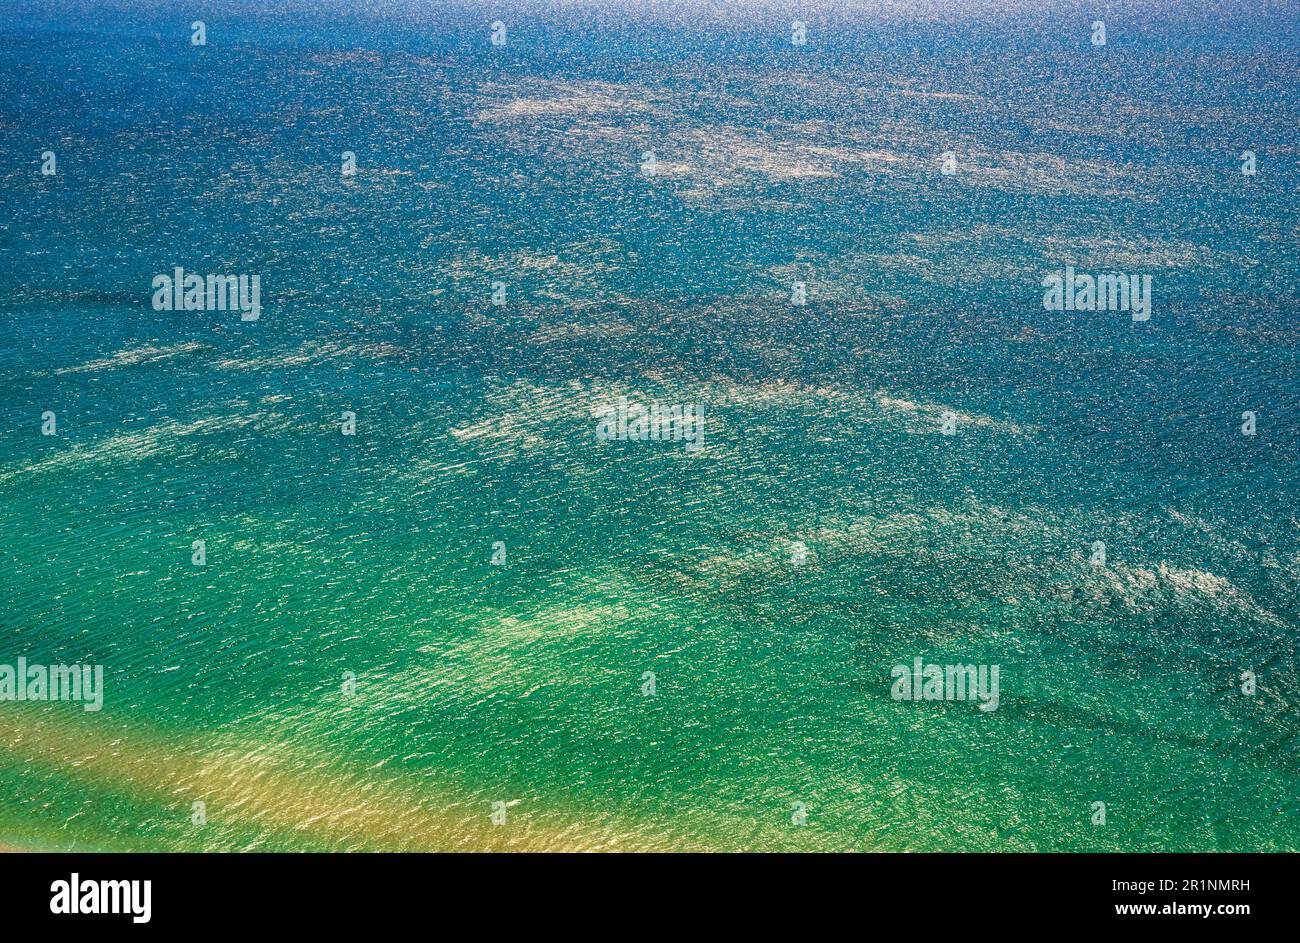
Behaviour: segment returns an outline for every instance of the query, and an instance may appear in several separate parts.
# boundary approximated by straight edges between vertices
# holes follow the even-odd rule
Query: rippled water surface
[[[0,845],[68,849],[327,849],[552,848],[968,850],[1295,850],[1299,844],[1297,385],[1298,19],[1274,4],[1211,11],[1181,2],[1108,14],[1106,47],[1089,43],[1090,15],[1045,3],[927,17],[907,8],[812,9],[806,46],[792,46],[785,9],[475,7],[418,4],[358,10],[205,4],[206,46],[190,46],[191,9],[94,5],[58,11],[4,0],[0,66],[0,661],[103,664],[105,705],[0,701]],[[1044,311],[1042,276],[1065,267],[1152,275],[1153,314]],[[915,659],[1001,666],[1000,706],[892,700],[891,668]],[[702,406],[706,446],[597,440],[593,413],[620,399]],[[151,281],[173,270],[260,275],[263,313],[153,310]],[[509,41],[493,48],[488,23],[501,16]]]

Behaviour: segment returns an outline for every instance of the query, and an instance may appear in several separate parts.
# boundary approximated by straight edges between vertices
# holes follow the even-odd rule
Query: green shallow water
[[[0,33],[5,68],[0,378],[0,661],[104,664],[105,706],[0,702],[0,846],[90,849],[574,848],[896,850],[1294,850],[1297,845],[1297,601],[1294,22],[1220,42],[1179,9],[1142,23],[1141,42],[1100,61],[1059,33],[977,16],[963,30],[916,22],[832,29],[844,48],[793,60],[760,14],[736,26],[730,54],[708,44],[698,22],[638,35],[528,14],[501,58],[471,44],[477,10],[444,20],[229,19],[204,51],[154,37],[169,24],[147,12],[103,16],[64,33],[29,17]],[[1069,264],[1155,273],[1154,318],[1042,311],[1041,275]],[[149,280],[171,269],[262,273],[264,316],[151,310]],[[704,406],[706,447],[598,441],[593,411],[620,398]],[[892,700],[890,668],[915,659],[1001,666],[1000,706]],[[1234,158],[1244,127],[1269,163],[1245,191]],[[42,179],[34,155],[57,141],[61,174]],[[970,165],[950,181],[931,158],[948,148]],[[636,169],[648,146],[671,168],[649,182]],[[1063,138],[1058,125],[1087,116],[1094,134]],[[1212,43],[1217,57],[1189,65],[1185,44]],[[997,55],[1009,42],[1032,45],[1034,63]],[[337,174],[343,148],[361,155],[355,179]],[[807,307],[788,304],[795,278],[812,286]],[[1257,436],[1239,434],[1242,410],[1259,411]],[[494,279],[509,282],[505,307],[488,303]],[[58,414],[59,435],[40,436],[42,411]],[[357,435],[340,434],[343,411],[356,411]]]

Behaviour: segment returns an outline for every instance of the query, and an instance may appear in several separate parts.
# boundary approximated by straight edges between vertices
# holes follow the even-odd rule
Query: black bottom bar
[[[455,915],[498,933],[505,926],[532,933],[588,927],[637,936],[683,928],[676,918],[700,912],[735,927],[767,925],[773,919],[840,923],[869,929],[968,934],[1014,925],[1017,920],[1047,918],[1055,929],[1137,926],[1183,932],[1195,926],[1225,934],[1286,918],[1290,908],[1280,901],[1295,859],[1284,855],[935,855],[639,856],[515,855],[200,855],[0,854],[0,891],[7,929],[33,925],[87,931],[110,925],[126,932],[251,930],[294,933],[386,930],[408,932],[416,920]],[[464,933],[444,924],[424,924],[432,931]],[[112,908],[120,913],[82,913]]]

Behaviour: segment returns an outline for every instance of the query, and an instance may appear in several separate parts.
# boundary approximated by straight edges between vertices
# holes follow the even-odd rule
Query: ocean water
[[[1093,10],[1067,3],[800,5],[809,41],[794,46],[786,4],[270,4],[0,4],[0,663],[103,664],[104,705],[0,700],[0,847],[89,850],[632,849],[685,850],[1296,850],[1300,845],[1297,289],[1300,16],[1292,4],[1125,3],[1105,13],[1107,44],[1092,44]],[[1120,311],[1045,311],[1042,278],[1066,267],[1152,276],[1151,320]],[[260,275],[262,313],[154,310],[152,280],[173,270]],[[701,406],[705,446],[598,439],[594,412],[620,400]],[[894,700],[891,668],[915,660],[1000,667],[999,703]]]

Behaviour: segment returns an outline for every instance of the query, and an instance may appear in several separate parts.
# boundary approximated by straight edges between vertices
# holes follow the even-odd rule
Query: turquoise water
[[[0,35],[0,639],[0,660],[105,665],[105,707],[0,701],[0,846],[91,849],[638,848],[937,850],[1295,850],[1298,844],[1297,581],[1297,18],[1275,6],[1199,14],[1191,3],[1108,14],[1106,47],[1089,43],[1091,15],[1052,5],[946,14],[811,8],[807,46],[792,47],[786,10],[407,6],[365,12],[211,5],[205,47],[190,46],[191,10],[93,6],[58,14],[9,3]],[[1042,277],[1065,267],[1152,275],[1153,314],[1044,311]],[[592,412],[621,398],[704,406],[706,447],[597,440]],[[914,659],[1001,666],[999,707],[891,699],[891,670]],[[179,265],[195,273],[260,274],[263,313],[153,310],[151,280]],[[494,18],[507,21],[506,46],[489,43]],[[807,282],[808,304],[791,305],[792,282]]]

